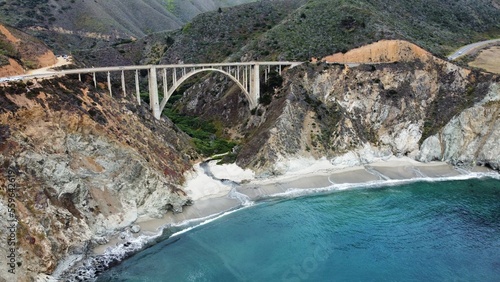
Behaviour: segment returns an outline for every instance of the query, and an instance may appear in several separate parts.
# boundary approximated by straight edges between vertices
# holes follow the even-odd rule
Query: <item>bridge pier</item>
[[[163,87],[163,96],[164,98],[167,97],[168,93],[168,87],[167,74],[167,70],[165,67],[162,71]]]
[[[256,65],[251,66],[250,83],[250,94],[249,92],[251,99],[250,104],[250,108],[252,109],[256,107],[257,107],[259,98],[260,98],[260,69],[259,64],[254,64]]]
[[[111,81],[110,73],[108,70],[107,74],[107,78],[108,88],[110,95],[111,96],[112,96],[112,92]]]
[[[122,69],[121,76],[121,82],[122,86],[123,96],[126,97],[126,93],[125,78],[124,72]]]
[[[135,70],[135,79],[136,95],[137,101],[139,105],[141,105],[140,92],[139,79],[139,75],[138,70]]]
[[[153,112],[154,117],[158,120],[161,118],[161,113],[159,107],[158,87],[156,67],[152,65],[149,71],[149,87],[150,105],[151,109]]]

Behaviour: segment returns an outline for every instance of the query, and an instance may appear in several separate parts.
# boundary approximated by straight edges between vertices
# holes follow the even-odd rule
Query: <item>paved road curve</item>
[[[499,42],[500,42],[500,39],[492,39],[494,40],[490,40],[473,43],[462,47],[448,57],[449,60],[455,60],[459,57],[460,57],[469,53],[473,50],[484,46],[488,44]]]

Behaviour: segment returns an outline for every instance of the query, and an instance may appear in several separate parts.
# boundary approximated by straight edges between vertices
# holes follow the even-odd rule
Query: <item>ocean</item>
[[[500,180],[492,178],[445,181],[427,181],[358,187],[342,190],[332,189],[305,195],[290,193],[258,202],[251,206],[237,210],[198,226],[176,234],[130,257],[99,276],[97,281],[500,281]]]

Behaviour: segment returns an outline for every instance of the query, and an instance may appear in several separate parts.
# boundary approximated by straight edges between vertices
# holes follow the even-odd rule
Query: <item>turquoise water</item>
[[[163,241],[131,257],[99,277],[97,281],[388,281],[500,281],[500,181],[492,179],[474,179],[461,181],[423,182],[387,187],[355,189],[295,198],[271,200],[232,213],[219,219]]]

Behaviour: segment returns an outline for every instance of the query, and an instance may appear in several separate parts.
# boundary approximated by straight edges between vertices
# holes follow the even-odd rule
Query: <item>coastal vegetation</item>
[[[196,76],[182,85],[173,93],[165,107],[162,114],[172,121],[177,127],[191,137],[191,141],[199,154],[203,156],[208,157],[219,154],[224,154],[226,153],[233,154],[232,150],[237,144],[236,142],[232,141],[223,134],[223,125],[216,119],[208,119],[201,117],[186,114],[179,111],[179,107],[175,106],[176,102],[180,100],[183,96],[185,91],[197,81],[204,77],[202,76]]]
[[[180,114],[171,108],[167,106],[163,113],[164,115],[174,122],[177,127],[189,135],[197,151],[202,155],[206,157],[209,157],[213,155],[224,153],[230,153],[237,144],[234,142],[225,139],[221,134],[221,129],[222,125],[213,121],[209,121],[196,117]]]

